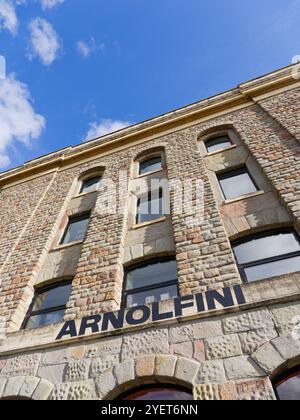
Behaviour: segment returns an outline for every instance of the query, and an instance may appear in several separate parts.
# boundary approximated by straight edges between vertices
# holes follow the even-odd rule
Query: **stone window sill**
[[[257,192],[244,195],[233,199],[225,200],[223,204],[224,205],[230,204],[245,200],[246,199],[255,197],[260,196],[266,193],[262,190]]]
[[[160,169],[153,171],[143,174],[137,176],[136,179],[144,178],[149,176],[154,175],[154,174],[163,172],[165,169],[163,168],[161,169]]]
[[[217,155],[227,151],[229,151],[237,148],[237,145],[231,145],[233,146],[226,147],[222,149],[218,150],[214,152],[207,153],[207,157],[209,157]]]
[[[165,216],[158,219],[147,222],[142,223],[133,225],[132,228],[132,230],[140,229],[141,228],[156,224],[161,223],[167,220],[167,217]]]
[[[70,244],[59,245],[51,249],[49,252],[54,252],[59,251],[70,248],[83,244],[83,241],[75,241],[77,242],[68,243]]]

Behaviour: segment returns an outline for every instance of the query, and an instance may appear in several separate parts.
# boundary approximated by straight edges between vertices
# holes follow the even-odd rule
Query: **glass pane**
[[[151,388],[133,392],[130,396],[125,397],[123,400],[142,400],[146,401],[157,400],[165,400],[176,401],[193,400],[193,397],[191,393],[185,392],[181,390],[173,388],[157,388],[153,387],[155,388]]]
[[[178,279],[177,264],[175,260],[159,262],[131,270],[127,275],[127,285],[126,290],[133,290],[133,289],[145,287],[157,284],[161,284]]]
[[[89,179],[85,181],[84,182],[82,186],[81,193],[86,193],[91,192],[96,190],[100,182],[101,178],[102,177],[98,177],[100,176]]]
[[[208,153],[210,153],[227,148],[228,147],[232,146],[232,143],[228,136],[222,136],[210,140],[205,143]]]
[[[67,285],[59,286],[52,289],[43,293],[38,294],[32,311],[38,311],[57,307],[66,305],[67,302],[70,296],[71,292],[72,284]]]
[[[153,158],[140,163],[140,175],[141,175],[158,170],[162,169],[162,167],[161,156]]]
[[[139,200],[138,204],[137,215],[137,224],[143,223],[158,219],[165,215],[164,202],[163,198],[162,193],[158,194],[153,194],[151,199],[147,197],[143,197]]]
[[[300,271],[300,256],[291,258],[264,264],[252,267],[246,268],[245,269],[246,276],[248,281],[252,282],[269,278],[286,274],[288,274]]]
[[[62,311],[58,311],[45,314],[38,315],[30,317],[27,323],[26,328],[27,329],[31,329],[38,328],[44,326],[58,323],[62,321],[64,316],[64,310],[60,310]]]
[[[79,241],[82,241],[85,237],[89,221],[89,215],[86,216],[81,218],[70,220],[69,224],[66,231],[65,235],[63,239],[62,244],[66,244]]]
[[[249,174],[246,169],[239,171],[234,171],[234,172],[221,175],[218,178],[224,194],[225,199],[232,199],[248,194],[252,193],[257,192],[257,189]]]
[[[170,285],[172,286],[161,287],[161,288],[144,291],[132,294],[127,296],[127,307],[130,307],[147,304],[150,304],[154,302],[167,300],[172,299],[178,296],[178,289],[177,285]]]
[[[239,264],[242,264],[261,260],[277,256],[284,255],[294,252],[300,251],[300,245],[296,236],[294,232],[283,232],[281,233],[276,233],[268,235],[264,237],[253,239],[250,240],[234,247],[236,257]]]
[[[297,373],[297,374],[284,382],[277,387],[277,392],[280,400],[288,400],[295,401],[300,400],[300,373]]]

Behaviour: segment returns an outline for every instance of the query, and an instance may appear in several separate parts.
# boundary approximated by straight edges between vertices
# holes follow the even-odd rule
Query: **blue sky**
[[[250,1],[226,0],[30,0],[0,0],[0,54],[5,57],[7,65],[7,80],[0,80],[0,170],[5,170],[21,164],[25,161],[66,146],[78,144],[86,138],[117,129],[124,125],[142,121],[228,89],[250,79],[291,63],[293,56],[300,55],[300,0],[254,0]]]

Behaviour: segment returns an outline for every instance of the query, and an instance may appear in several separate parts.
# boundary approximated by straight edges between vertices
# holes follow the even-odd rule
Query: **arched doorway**
[[[276,377],[273,383],[276,395],[279,400],[300,400],[300,366],[298,366],[291,370],[287,371]]]
[[[117,398],[117,400],[133,400],[156,401],[162,400],[167,401],[169,400],[176,401],[193,400],[192,392],[188,389],[183,387],[167,384],[152,384],[154,385],[149,385],[137,387],[128,391]]]

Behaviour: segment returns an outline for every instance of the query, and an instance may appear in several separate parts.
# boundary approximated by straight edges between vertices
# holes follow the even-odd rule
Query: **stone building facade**
[[[81,145],[67,148],[27,163],[0,176],[0,398],[27,398],[39,400],[84,399],[115,399],[127,392],[146,386],[178,386],[200,400],[276,399],[276,378],[300,365],[300,270],[297,251],[288,239],[286,258],[272,256],[262,265],[263,275],[252,262],[247,268],[238,258],[234,248],[252,239],[271,238],[286,234],[288,238],[298,238],[300,231],[300,84],[295,74],[295,68],[290,66],[241,85],[227,92]],[[129,305],[124,297],[125,279],[132,267],[172,260],[177,264],[178,297],[162,293],[162,299],[146,299],[143,305]],[[40,291],[67,283],[71,285],[63,316],[57,322],[29,329],[24,320],[33,322],[32,305]],[[138,198],[144,194],[140,184],[149,185],[152,179],[169,181],[163,192],[168,198],[171,210],[151,219],[137,219]],[[175,188],[186,185],[188,192],[198,182],[202,187],[203,209],[196,206],[197,197],[191,193],[191,211],[178,211],[181,196]],[[89,222],[84,238],[66,242],[66,232],[71,220],[81,224],[86,215]],[[240,182],[227,183],[236,177],[242,180],[246,177],[250,193],[231,198],[229,187],[240,189]],[[96,189],[81,190],[85,182],[97,177],[101,179]],[[154,166],[159,156],[160,169],[141,172],[141,165],[147,161]],[[220,148],[221,139],[229,144]]]

